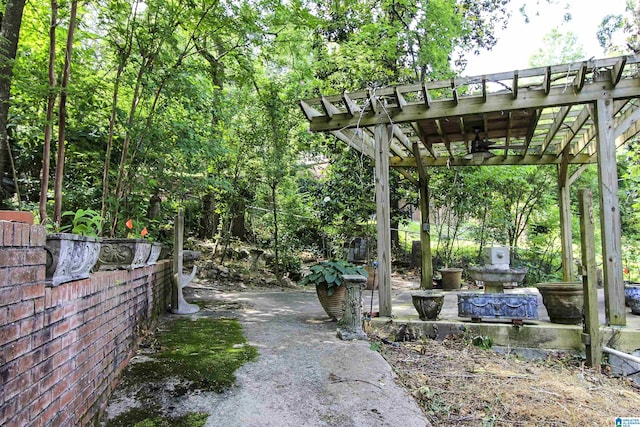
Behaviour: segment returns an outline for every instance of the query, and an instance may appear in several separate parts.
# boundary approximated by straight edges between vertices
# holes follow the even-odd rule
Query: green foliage
[[[63,219],[64,217],[70,218],[71,223],[67,225],[60,227],[59,232],[68,232],[85,236],[93,237],[97,237],[101,234],[103,219],[97,211],[90,209],[79,209],[76,211],[67,211],[62,214]]]
[[[258,353],[255,348],[246,344],[240,324],[236,320],[224,319],[216,320],[205,318],[194,320],[181,318],[173,320],[167,329],[160,332],[157,336],[161,351],[154,354],[150,361],[131,365],[125,375],[124,382],[130,384],[140,381],[160,381],[164,379],[174,377],[191,382],[194,387],[203,390],[220,392],[231,386],[235,380],[234,372],[243,364],[256,358]]]
[[[361,275],[368,278],[368,272],[363,268],[342,260],[330,260],[321,262],[310,267],[310,273],[297,283],[300,285],[318,285],[326,283],[328,296],[332,295],[338,287],[342,286],[344,282],[343,275]]]
[[[493,340],[491,337],[487,336],[475,336],[472,340],[473,345],[482,349],[487,350],[491,349],[493,345]]]

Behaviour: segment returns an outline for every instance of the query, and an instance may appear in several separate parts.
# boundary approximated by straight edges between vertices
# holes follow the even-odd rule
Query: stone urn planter
[[[162,244],[157,242],[153,242],[151,245],[149,256],[146,263],[148,265],[152,265],[156,263],[160,257],[160,256],[163,246]]]
[[[100,252],[96,266],[97,270],[101,271],[122,269],[127,270],[132,270],[147,265],[151,251],[152,244],[149,240],[141,239],[115,238],[104,238],[101,242]]]
[[[45,251],[46,249],[46,280],[48,285],[54,286],[71,281],[84,279],[88,278],[92,269],[98,260],[101,244],[97,238],[70,233],[55,233],[46,235]]]
[[[412,302],[419,315],[419,318],[424,321],[429,320],[436,320],[442,309],[444,300],[444,296],[443,292],[428,290],[414,292],[411,294],[412,298]]]
[[[525,320],[533,320],[538,318],[538,302],[537,295],[531,294],[499,293],[480,293],[464,292],[458,294],[458,317],[470,317],[473,321],[478,321],[484,318],[489,319],[510,319],[515,322]]]
[[[631,308],[631,312],[636,315],[640,315],[640,284],[633,285],[625,285],[625,305]]]
[[[567,324],[572,324],[577,325],[583,323],[583,307],[584,303],[583,286],[582,282],[549,282],[545,283],[540,283],[536,285],[542,296],[543,302],[552,323]]]
[[[461,281],[463,269],[461,268],[447,268],[439,270],[442,277],[442,290],[457,290],[461,288]]]

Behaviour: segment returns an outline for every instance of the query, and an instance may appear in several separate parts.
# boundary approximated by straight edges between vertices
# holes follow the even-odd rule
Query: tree
[[[23,12],[25,4],[25,0],[7,0],[5,6],[4,14],[1,15],[0,26],[0,206],[4,205],[4,199],[9,195],[5,188],[5,177],[11,164],[10,159],[10,152],[8,132],[8,125],[9,103],[11,92],[11,86],[13,74],[13,67],[17,52],[19,38]]]

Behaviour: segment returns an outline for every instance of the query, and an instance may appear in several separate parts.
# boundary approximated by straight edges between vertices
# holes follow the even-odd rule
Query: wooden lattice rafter
[[[455,166],[478,165],[477,161],[469,155],[471,143],[479,131],[484,139],[490,140],[493,157],[482,159],[482,165],[502,165],[587,164],[596,162],[596,131],[592,108],[595,102],[604,97],[614,102],[617,145],[621,145],[639,131],[636,122],[640,115],[636,98],[640,97],[640,56],[625,56],[485,75],[371,89],[337,95],[325,95],[300,101],[301,108],[310,123],[310,131],[327,131],[369,157],[374,158],[373,126],[380,124],[392,125],[390,149],[390,166],[399,168],[416,167],[416,152],[424,166]],[[415,152],[414,142],[420,142],[419,151]]]

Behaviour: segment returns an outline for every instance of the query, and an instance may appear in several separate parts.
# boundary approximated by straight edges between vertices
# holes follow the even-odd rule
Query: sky
[[[543,37],[557,26],[562,33],[570,31],[576,34],[581,45],[586,55],[584,59],[605,57],[596,37],[598,26],[602,19],[609,14],[623,14],[625,10],[625,0],[553,0],[551,5],[545,0],[539,0],[539,5],[536,5],[536,0],[512,0],[509,6],[512,12],[507,28],[497,32],[498,43],[491,51],[484,51],[478,56],[470,56],[464,75],[470,76],[529,68],[529,58],[542,44]],[[523,3],[527,3],[530,22],[526,23],[519,9]],[[573,20],[563,24],[563,17],[567,3]],[[535,16],[535,10],[539,10],[539,14]]]

